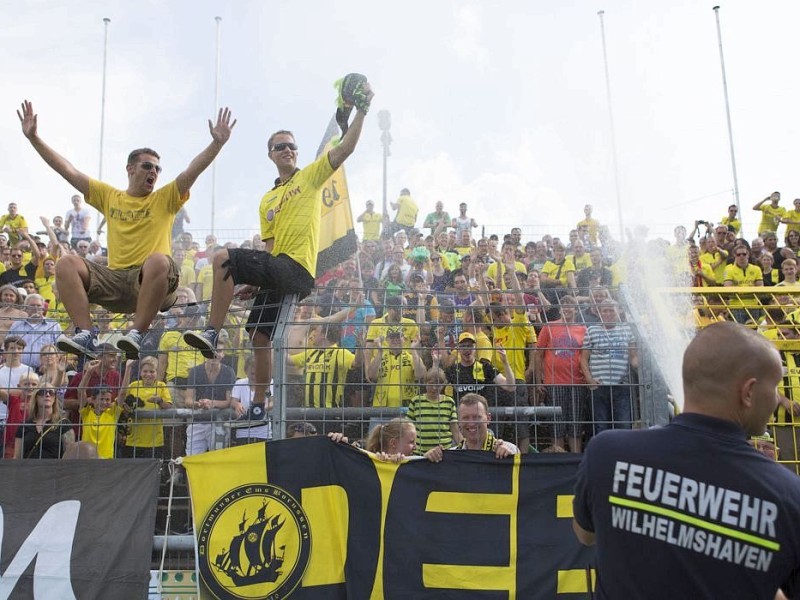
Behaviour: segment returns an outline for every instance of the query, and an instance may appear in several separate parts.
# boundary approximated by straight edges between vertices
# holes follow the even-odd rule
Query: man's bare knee
[[[170,265],[168,258],[162,254],[153,254],[148,257],[142,266],[141,271],[142,279],[147,278],[159,278],[167,275]]]
[[[75,255],[65,255],[56,262],[56,280],[60,290],[63,292],[63,288],[64,282],[73,281],[76,274],[84,284],[84,288],[88,284],[89,272],[85,262],[79,257]]]

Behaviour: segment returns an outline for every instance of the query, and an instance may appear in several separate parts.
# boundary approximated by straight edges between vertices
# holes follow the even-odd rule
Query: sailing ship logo
[[[268,484],[241,486],[229,491],[217,501],[207,514],[198,532],[198,552],[201,575],[208,588],[218,600],[267,598],[277,600],[289,597],[299,583],[307,566],[311,547],[311,536],[307,516],[298,502],[284,489]]]

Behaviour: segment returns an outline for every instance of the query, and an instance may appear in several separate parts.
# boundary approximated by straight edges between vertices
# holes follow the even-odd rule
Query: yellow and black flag
[[[475,597],[520,600],[588,597],[591,577],[587,566],[594,562],[592,549],[579,544],[571,530],[571,495],[579,457],[551,454],[519,456],[498,461],[491,452],[447,451],[442,462],[434,464],[421,457],[399,463],[382,462],[370,454],[321,436],[254,444],[182,458],[188,474],[196,534],[202,599],[290,600],[412,598],[416,600]]]
[[[338,168],[319,191],[322,196],[322,207],[316,277],[319,277],[329,270],[349,257],[357,251],[357,238],[354,226],[344,165]],[[339,140],[339,127],[334,116],[331,120],[324,134],[316,155],[318,157],[323,153],[329,151]]]

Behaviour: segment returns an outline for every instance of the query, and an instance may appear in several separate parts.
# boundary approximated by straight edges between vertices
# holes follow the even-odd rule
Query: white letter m
[[[35,560],[33,587],[34,600],[52,599],[67,600],[76,600],[71,584],[70,567],[72,549],[81,503],[75,499],[57,503],[49,508],[23,543],[4,573],[0,573],[0,600],[7,600],[16,586],[19,579],[31,563]],[[0,544],[2,544],[4,528],[4,514],[0,506]]]

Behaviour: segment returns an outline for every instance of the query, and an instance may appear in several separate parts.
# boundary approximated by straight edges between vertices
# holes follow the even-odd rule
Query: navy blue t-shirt
[[[679,416],[668,426],[653,430],[603,432],[590,443],[580,467],[575,488],[574,517],[583,529],[596,533],[597,553],[597,598],[762,598],[772,600],[779,586],[791,598],[800,596],[800,477],[758,453],[748,444],[745,432],[735,423],[689,412]]]

